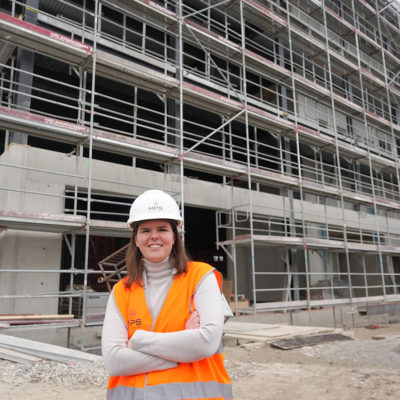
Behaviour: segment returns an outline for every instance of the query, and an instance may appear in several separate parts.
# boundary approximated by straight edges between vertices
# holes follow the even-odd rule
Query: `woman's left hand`
[[[194,329],[198,329],[200,326],[200,318],[196,310],[191,315],[187,321],[185,325],[185,330]]]

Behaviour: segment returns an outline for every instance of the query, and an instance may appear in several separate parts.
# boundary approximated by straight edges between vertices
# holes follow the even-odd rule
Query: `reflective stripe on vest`
[[[232,388],[231,384],[224,384],[216,382],[194,382],[190,383],[182,382],[177,383],[170,383],[151,386],[144,388],[140,388],[121,386],[108,390],[107,396],[107,400],[133,399],[136,400],[162,400],[205,399],[214,399],[229,400],[233,399]]]
[[[230,380],[223,363],[224,359],[223,349],[222,345],[213,356],[192,363],[180,363],[174,368],[129,376],[111,377],[109,381],[107,399],[112,400],[138,399],[153,400],[173,400],[192,399],[201,400],[205,399],[226,400],[232,399],[232,390]],[[156,320],[154,321],[147,306],[144,289],[135,283],[129,288],[125,288],[125,282],[121,281],[114,286],[114,297],[115,303],[127,326],[129,339],[138,328],[156,332],[174,332],[184,330],[186,321],[190,316],[193,303],[193,296],[198,286],[207,274],[214,272],[221,290],[221,274],[208,264],[195,262],[189,262],[187,272],[174,278],[161,310]]]

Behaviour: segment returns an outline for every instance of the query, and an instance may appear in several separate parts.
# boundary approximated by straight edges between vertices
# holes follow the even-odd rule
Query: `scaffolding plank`
[[[92,53],[92,48],[91,46],[58,33],[9,15],[0,11],[0,38],[6,38],[7,42],[17,46],[21,46],[48,56],[76,65],[78,65],[88,58]]]
[[[150,22],[157,23],[165,28],[168,28],[175,24],[177,21],[176,13],[166,8],[161,5],[150,0],[114,0],[110,1],[114,6],[118,6],[122,10],[127,10],[136,13],[141,16],[142,20],[145,22]]]
[[[158,59],[145,54],[144,53],[128,47],[124,45],[100,36],[96,38],[98,46],[102,46],[127,55],[147,64],[155,66],[155,67],[163,70],[167,67],[168,72],[176,73],[176,67],[171,64],[165,63]],[[92,32],[85,31],[80,27],[75,26],[50,15],[44,14],[39,11],[38,16],[38,21],[45,24],[69,33],[73,36],[83,37],[92,42],[94,41],[94,36]]]
[[[257,14],[263,16],[263,18],[268,17],[273,20],[274,23],[278,24],[282,27],[287,27],[287,23],[286,19],[282,18],[272,11],[264,7],[260,4],[253,0],[245,0],[245,3],[250,6],[250,9],[257,11]],[[261,18],[261,23],[262,21],[265,25],[265,20]]]
[[[102,76],[127,84],[131,84],[147,90],[155,91],[159,93],[166,94],[179,87],[178,80],[165,74],[148,67],[144,66],[132,61],[124,59],[120,57],[101,50],[96,50],[96,73]],[[91,65],[88,65],[88,70],[91,71]]]
[[[342,17],[330,8],[328,7],[325,4],[322,6],[326,13],[332,16],[335,20],[339,22],[344,26],[351,31],[355,30],[354,29],[353,25],[347,21]]]
[[[59,233],[60,232],[68,232],[80,229],[84,227],[86,219],[82,216],[76,216],[64,214],[35,213],[16,210],[0,210],[0,224],[8,229],[53,232]]]
[[[95,236],[116,237],[128,238],[131,236],[131,232],[126,228],[126,223],[111,221],[101,220],[97,220],[91,219],[90,224],[90,234]],[[84,234],[84,230],[77,233],[80,234]]]
[[[255,307],[250,307],[247,311],[250,312],[254,311],[254,308],[259,312],[261,311],[276,310],[287,309],[285,310],[293,309],[313,307],[330,306],[335,305],[358,304],[362,304],[366,303],[370,304],[375,302],[377,303],[382,302],[399,301],[398,295],[387,295],[385,296],[355,297],[351,298],[338,298],[322,300],[304,300],[279,302],[257,303]]]
[[[261,245],[277,247],[287,247],[313,250],[320,249],[328,249],[340,251],[345,251],[346,247],[349,251],[356,252],[361,252],[375,254],[379,251],[379,246],[375,244],[352,242],[345,243],[344,241],[328,239],[308,237],[305,238],[301,237],[277,236],[269,235],[257,235],[243,234],[236,236],[235,240],[227,240],[218,242],[219,245],[232,245],[233,243],[245,245],[249,245],[253,241],[256,245]],[[400,246],[381,245],[381,252],[387,254],[400,254]]]
[[[26,133],[52,140],[56,139],[63,142],[76,144],[83,139],[87,138],[89,130],[88,127],[81,125],[36,114],[18,110],[8,107],[0,106],[0,126],[2,129],[19,130]]]
[[[88,128],[84,126],[0,106],[0,125],[6,129],[16,129],[42,137],[53,138],[55,134],[69,142],[72,137],[74,142],[87,137]],[[103,150],[115,151],[116,148],[122,154],[143,156],[147,159],[163,162],[180,160],[178,149],[159,144],[136,139],[127,136],[95,129],[93,133],[94,147]],[[201,169],[206,172],[213,172],[217,170],[232,176],[238,176],[247,174],[247,169],[245,165],[218,160],[212,157],[198,156],[194,154],[185,155],[185,162],[188,167],[192,166]],[[299,185],[298,179],[289,177],[275,172],[252,168],[252,173],[256,181],[273,183],[279,187],[289,185],[295,187]],[[287,133],[294,132],[293,123],[263,111],[250,107],[249,114],[258,125],[265,127],[265,123],[274,124],[281,129],[285,128]],[[222,103],[232,111],[240,111],[241,104],[233,100],[226,104],[224,96],[218,96],[209,91],[201,89],[205,102],[209,102],[215,108],[219,109]],[[334,138],[300,125],[297,130],[306,140],[318,141],[333,146],[335,142]],[[303,181],[303,188],[311,193],[322,194],[339,197],[340,193],[337,188],[308,181]],[[361,202],[365,204],[373,204],[373,197],[347,191],[343,191],[345,198],[350,200]],[[357,147],[338,141],[339,148],[359,158],[367,153]],[[381,207],[399,209],[399,205],[395,202],[377,198],[376,201]],[[190,85],[192,91],[198,95],[197,87]],[[124,230],[118,228],[115,233],[124,235]],[[388,160],[386,164],[390,164],[395,170],[395,163]],[[379,159],[375,157],[373,161],[381,163]],[[210,99],[214,99],[213,103]]]

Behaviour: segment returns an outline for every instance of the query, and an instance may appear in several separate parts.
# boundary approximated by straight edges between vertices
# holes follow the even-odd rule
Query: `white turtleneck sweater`
[[[166,333],[137,330],[130,340],[131,347],[127,347],[128,339],[128,330],[124,319],[120,314],[115,302],[113,292],[108,301],[103,328],[102,339],[102,351],[105,367],[111,376],[131,375],[166,369],[175,367],[178,362],[190,362],[197,361],[210,356],[216,352],[220,344],[223,330],[223,309],[221,296],[217,281],[213,273],[209,273],[203,279],[198,286],[194,295],[194,306],[200,317],[200,328]],[[152,263],[146,260],[144,265],[143,284],[148,308],[155,321],[162,307],[173,280],[173,275],[175,271],[170,264],[168,258],[159,263]]]

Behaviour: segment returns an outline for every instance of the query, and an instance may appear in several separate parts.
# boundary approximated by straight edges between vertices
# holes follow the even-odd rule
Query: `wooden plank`
[[[52,320],[54,319],[34,320],[27,320],[23,319],[25,320],[6,320],[1,323],[0,324],[0,328],[3,322],[4,324],[5,322],[6,327],[18,325],[28,325],[47,324],[55,324],[60,323],[58,324],[69,322],[78,322],[78,320],[72,319]]]
[[[342,334],[336,333],[330,334],[317,335],[305,336],[299,336],[291,338],[283,339],[276,341],[270,342],[270,345],[284,350],[288,350],[305,346],[309,346],[336,341],[341,341],[354,340],[350,337]]]
[[[31,314],[33,315],[25,314],[7,314],[3,315],[4,314],[0,315],[0,321],[5,321],[26,320],[38,320],[45,319],[58,320],[73,319],[75,315],[71,314],[63,314],[49,315],[45,315]]]

